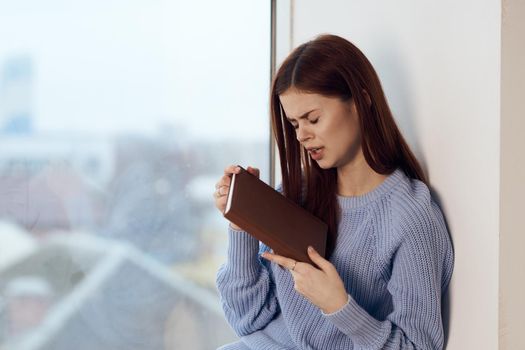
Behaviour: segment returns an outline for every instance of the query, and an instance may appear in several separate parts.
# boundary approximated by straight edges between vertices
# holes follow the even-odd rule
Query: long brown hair
[[[390,174],[399,167],[407,176],[428,183],[420,165],[398,129],[385,97],[377,74],[369,61],[357,47],[345,39],[335,35],[321,35],[316,38],[299,46],[293,50],[281,65],[272,82],[270,105],[273,132],[279,151],[282,176],[282,184],[283,194],[328,224],[327,257],[332,254],[337,238],[337,230],[340,214],[337,199],[337,168],[323,169],[316,162],[311,160],[307,152],[297,140],[294,128],[286,119],[285,112],[278,97],[291,87],[302,92],[319,94],[329,97],[337,97],[344,101],[354,98],[359,117],[360,130],[362,137],[362,148],[365,159],[371,168],[379,174]],[[368,93],[371,103],[370,107],[363,89]]]

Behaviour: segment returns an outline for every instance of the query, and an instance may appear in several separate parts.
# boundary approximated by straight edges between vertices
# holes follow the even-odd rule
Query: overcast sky
[[[6,60],[19,55],[31,55],[34,65],[34,125],[37,131],[82,131],[105,134],[124,133],[155,133],[166,125],[174,125],[177,131],[191,137],[219,139],[235,137],[266,140],[268,133],[269,43],[270,18],[268,1],[229,0],[225,1],[125,0],[84,1],[58,0],[47,1],[35,0],[0,0],[0,73]]]

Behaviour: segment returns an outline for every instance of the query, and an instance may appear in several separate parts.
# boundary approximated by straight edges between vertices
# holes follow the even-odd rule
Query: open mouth
[[[312,149],[308,151],[312,158],[312,159],[316,160],[320,158],[321,158],[323,149],[323,147],[318,148]]]

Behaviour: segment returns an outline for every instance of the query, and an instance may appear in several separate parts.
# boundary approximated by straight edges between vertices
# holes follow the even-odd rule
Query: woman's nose
[[[298,126],[298,129],[296,129],[297,136],[297,140],[300,142],[304,142],[306,140],[310,137],[311,137],[311,133],[304,127],[302,127]]]

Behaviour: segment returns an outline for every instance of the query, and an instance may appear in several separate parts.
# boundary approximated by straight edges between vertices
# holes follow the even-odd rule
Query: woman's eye
[[[313,120],[309,120],[310,124],[317,124],[317,123],[319,120],[319,118]],[[299,129],[299,124],[292,124],[292,126],[295,130]]]

